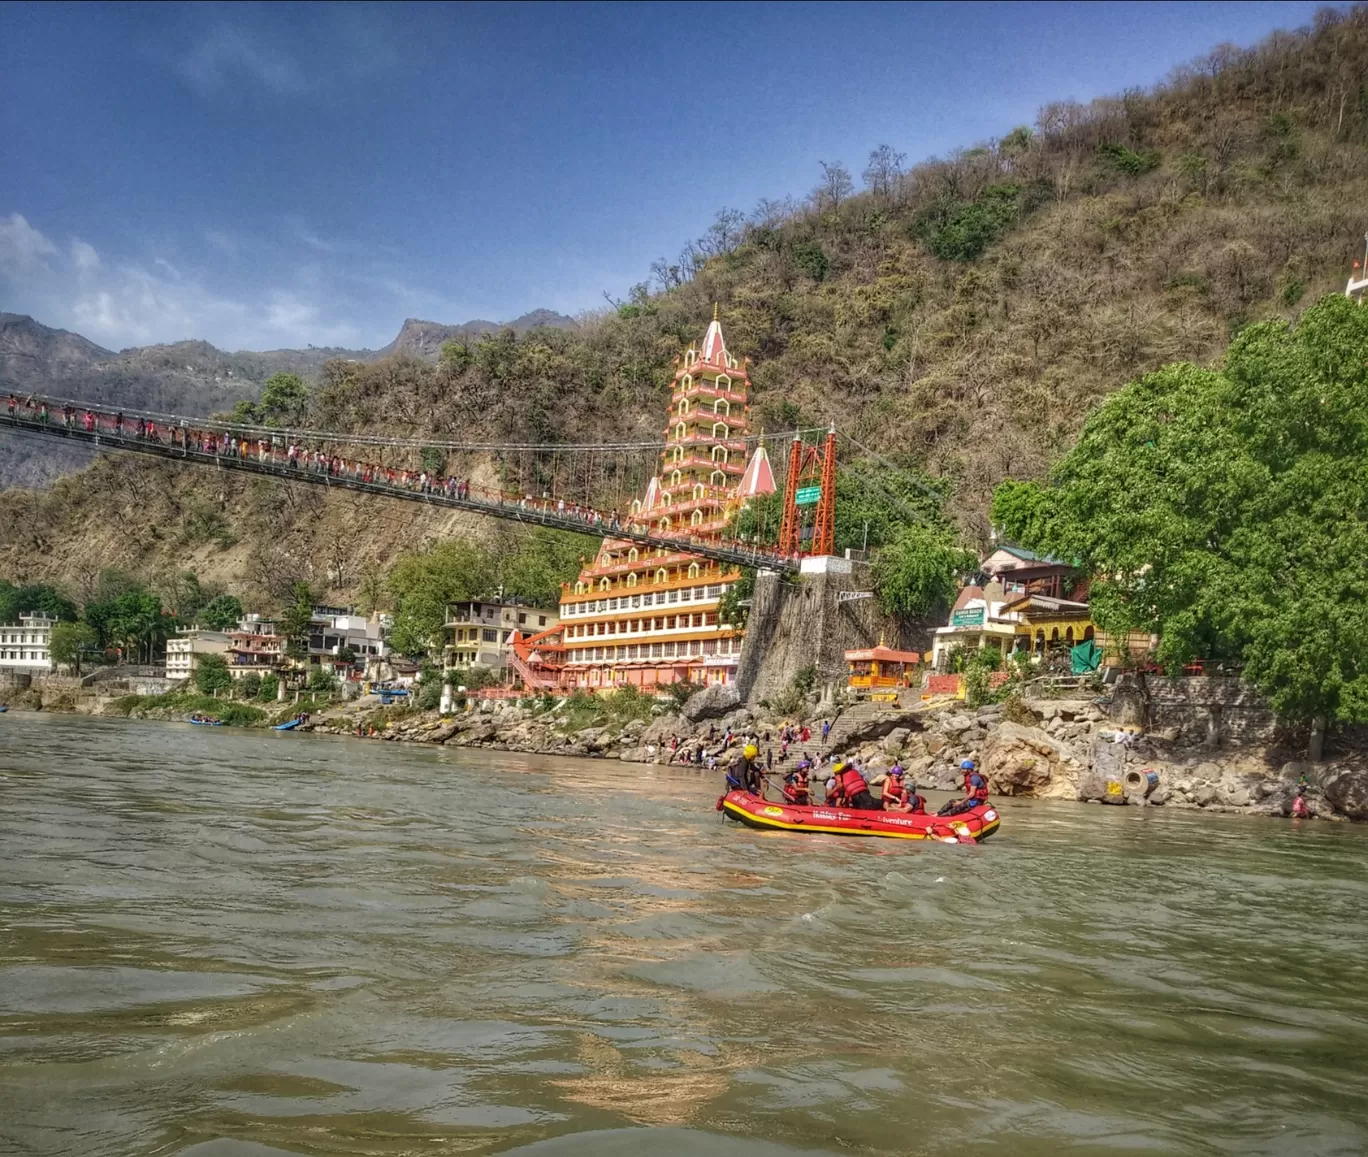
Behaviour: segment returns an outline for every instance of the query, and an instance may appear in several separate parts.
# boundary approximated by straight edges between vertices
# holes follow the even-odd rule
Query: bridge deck
[[[274,454],[262,461],[252,454],[245,458],[223,452],[213,452],[164,440],[139,437],[132,430],[120,434],[109,429],[86,430],[78,423],[66,426],[56,414],[44,423],[21,412],[12,415],[0,411],[0,428],[24,434],[86,444],[103,451],[117,450],[274,478],[288,482],[302,482],[435,507],[460,510],[514,522],[627,541],[643,546],[712,559],[726,564],[797,572],[798,561],[762,549],[662,533],[630,523],[609,527],[605,518],[596,523],[557,511],[537,501],[484,493],[480,496],[457,497],[443,490],[423,490],[343,475],[331,474],[277,460]]]

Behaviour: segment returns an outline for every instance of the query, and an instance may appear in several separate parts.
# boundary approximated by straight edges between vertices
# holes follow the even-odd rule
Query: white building
[[[52,672],[51,643],[52,630],[58,619],[43,612],[20,614],[18,624],[0,625],[0,669],[14,674],[47,674]]]
[[[444,651],[444,666],[448,668],[478,664],[500,671],[507,665],[512,648],[511,641],[515,631],[525,638],[558,626],[559,616],[555,609],[533,607],[514,601],[471,601],[448,605],[446,619],[449,641]]]
[[[226,632],[201,629],[197,626],[180,630],[174,637],[168,639],[166,645],[166,675],[169,680],[186,680],[192,677],[201,654],[225,654],[229,645],[229,637]]]
[[[368,668],[389,657],[389,648],[385,638],[389,624],[389,616],[377,614],[368,617],[355,614],[344,608],[315,607],[310,625],[308,647],[310,664],[330,670],[337,666],[336,659],[347,649],[353,654],[355,664]]]

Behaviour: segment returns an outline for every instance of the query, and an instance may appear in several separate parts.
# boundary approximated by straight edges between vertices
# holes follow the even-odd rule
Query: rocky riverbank
[[[762,760],[772,751],[776,773],[791,767],[803,753],[855,755],[874,776],[899,761],[922,787],[956,791],[960,783],[959,761],[977,757],[994,794],[1126,806],[1149,806],[1271,816],[1288,815],[1300,781],[1308,784],[1307,801],[1313,816],[1368,820],[1368,772],[1360,759],[1308,764],[1266,745],[1244,745],[1225,750],[1183,746],[1172,729],[1143,734],[1112,722],[1106,700],[1026,699],[969,710],[956,703],[930,703],[898,708],[863,703],[824,717],[833,722],[828,743],[821,742],[821,715],[810,720],[812,742],[792,744],[785,760],[779,744],[780,727],[792,721],[766,709],[741,706],[723,694],[707,692],[689,701],[681,710],[583,726],[568,700],[548,708],[539,700],[477,701],[455,716],[413,712],[381,719],[373,736],[388,742],[411,742],[647,763],[693,762],[697,752],[725,759],[722,744],[724,733],[759,735]],[[311,730],[339,734],[369,733],[375,723],[355,711],[311,723]]]

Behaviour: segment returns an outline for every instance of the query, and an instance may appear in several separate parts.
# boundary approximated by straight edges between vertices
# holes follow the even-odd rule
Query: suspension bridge
[[[691,554],[731,565],[795,572],[799,566],[798,558],[755,543],[658,529],[646,522],[556,498],[507,492],[428,475],[426,471],[378,466],[353,457],[367,446],[428,451],[455,450],[498,457],[526,453],[660,454],[664,442],[624,442],[587,445],[559,444],[449,442],[257,427],[144,411],[117,411],[66,398],[32,394],[12,401],[0,415],[0,427],[27,436],[83,444],[97,450],[125,452],[297,483],[304,483],[440,508],[459,510],[508,521],[622,540],[666,554]],[[321,447],[348,448],[348,458],[317,449]]]

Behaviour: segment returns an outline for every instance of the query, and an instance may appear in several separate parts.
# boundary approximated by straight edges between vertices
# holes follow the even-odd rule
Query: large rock
[[[1081,769],[1075,755],[1067,746],[1036,729],[1005,722],[989,736],[982,753],[982,769],[988,779],[990,790],[1007,795],[1040,798],[1075,798]]]
[[[734,685],[717,684],[697,692],[686,701],[681,710],[683,717],[693,722],[719,718],[735,710],[740,704],[739,692]]]
[[[1368,820],[1368,771],[1345,771],[1336,775],[1327,782],[1324,788],[1324,797],[1338,812],[1352,819],[1361,821]]]

